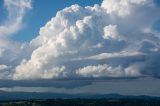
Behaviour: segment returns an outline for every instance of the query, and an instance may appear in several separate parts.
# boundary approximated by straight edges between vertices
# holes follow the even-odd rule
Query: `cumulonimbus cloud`
[[[125,77],[156,76],[160,75],[158,66],[160,63],[156,60],[160,58],[160,36],[154,33],[154,25],[160,18],[160,14],[159,12],[160,8],[155,5],[153,0],[103,0],[102,5],[98,5],[83,7],[77,5],[73,5],[62,10],[57,12],[56,16],[51,19],[45,26],[40,29],[39,35],[30,42],[31,47],[35,48],[32,53],[29,60],[24,58],[20,65],[16,66],[14,73],[12,73],[12,79],[16,80],[27,79],[48,79],[71,78],[81,78],[85,77],[89,78],[114,77]]]

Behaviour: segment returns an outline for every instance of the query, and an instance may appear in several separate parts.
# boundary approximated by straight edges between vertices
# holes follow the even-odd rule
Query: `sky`
[[[26,22],[24,23],[26,24],[25,27],[14,36],[12,37],[14,40],[22,42],[23,41],[29,41],[31,40],[38,35],[39,29],[41,27],[45,25],[48,20],[49,20],[56,15],[57,11],[61,10],[66,7],[68,7],[74,4],[79,4],[81,6],[85,6],[97,4],[100,4],[102,0],[71,0],[67,1],[61,0],[63,1],[59,0],[49,0],[45,1],[43,0],[39,0],[38,2],[35,0],[33,0],[32,3],[32,7],[33,7],[32,11],[28,12],[27,16],[25,17],[24,17]],[[22,36],[23,34],[24,33],[28,36]],[[41,17],[41,19],[39,20],[36,19],[38,18]],[[2,18],[4,16],[3,14]]]
[[[159,69],[160,63],[159,61],[160,57],[160,2],[159,0],[66,0],[18,0],[1,0],[0,3],[0,91],[11,92],[44,92],[71,94],[105,94],[116,93],[124,95],[139,95],[160,96],[160,67]]]

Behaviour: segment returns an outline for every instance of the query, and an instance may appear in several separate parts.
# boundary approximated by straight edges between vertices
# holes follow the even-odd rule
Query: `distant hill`
[[[108,99],[126,99],[128,98],[133,99],[131,98],[136,99],[159,99],[160,101],[160,97],[154,97],[142,95],[140,96],[125,96],[118,94],[102,94],[104,95],[96,94],[68,94],[52,93],[40,93],[32,92],[34,93],[18,92],[8,92],[0,91],[0,99],[1,101],[6,100],[24,100],[28,99],[26,100],[31,99],[53,99],[57,98],[68,99],[76,98],[97,99],[105,98]]]

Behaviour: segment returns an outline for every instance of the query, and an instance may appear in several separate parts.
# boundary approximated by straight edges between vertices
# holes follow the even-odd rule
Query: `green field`
[[[49,99],[47,100],[25,100],[9,101],[2,101],[0,102],[0,106],[160,106],[160,100],[158,99]]]

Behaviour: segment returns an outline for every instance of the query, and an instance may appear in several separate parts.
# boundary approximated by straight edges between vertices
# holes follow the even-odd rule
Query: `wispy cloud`
[[[31,5],[31,0],[4,0],[4,6],[6,9],[8,13],[8,15],[3,25],[0,26],[0,37],[7,38],[5,37],[11,36],[22,28],[23,24],[23,20],[24,16],[25,15],[27,10],[32,8]]]
[[[17,60],[20,56],[19,52],[22,50],[20,50],[21,44],[12,40],[11,41],[11,36],[12,36],[16,33],[21,29],[22,29],[25,22],[23,20],[25,15],[28,10],[32,8],[31,1],[32,0],[4,0],[4,7],[6,10],[7,14],[6,18],[2,24],[0,26],[0,62],[1,66],[11,67],[9,66],[11,65],[12,67],[14,63],[18,63],[17,62],[13,62],[14,60],[18,61]],[[9,69],[10,71],[2,72],[2,71],[0,72],[1,76],[1,78],[7,77],[8,76],[6,75],[11,73],[11,69]],[[23,34],[22,36],[24,36]]]

